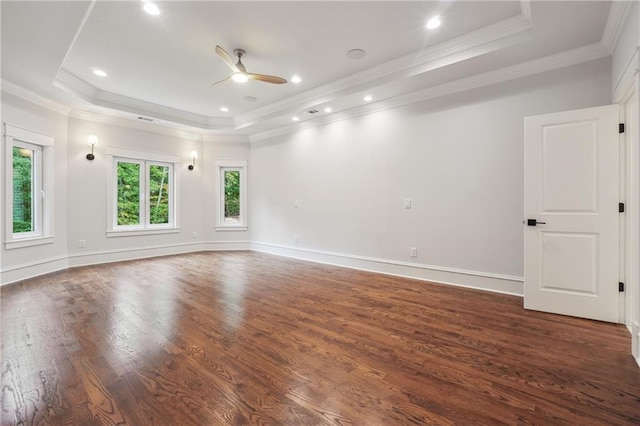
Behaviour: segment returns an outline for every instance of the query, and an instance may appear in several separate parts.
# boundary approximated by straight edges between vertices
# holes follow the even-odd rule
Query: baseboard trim
[[[204,251],[227,251],[250,250],[250,241],[210,241],[203,242],[186,243],[113,250],[98,251],[83,253],[76,253],[61,257],[45,259],[4,268],[1,272],[0,286],[1,286],[36,277],[65,269],[93,265],[140,259]]]
[[[32,278],[66,269],[69,267],[69,258],[65,256],[61,257],[43,259],[38,261],[30,262],[4,268],[1,272],[1,276],[0,287],[27,279]]]
[[[455,286],[482,290],[523,297],[523,278],[519,277],[428,265],[360,256],[287,246],[261,242],[251,242],[251,250],[271,254],[303,260],[361,270]]]
[[[69,255],[69,267],[76,267],[140,259],[202,251],[203,242],[197,242],[195,243],[186,243],[144,247],[139,247],[127,249],[108,250],[84,253],[77,253]]]
[[[237,241],[210,241],[145,247],[71,254],[67,257],[51,258],[9,267],[2,270],[2,279],[0,286],[69,268],[163,256],[204,251],[227,251],[250,250],[303,260],[402,277],[432,282],[519,296],[523,296],[523,278],[519,277],[406,262],[294,247],[261,242]]]
[[[207,242],[203,243],[203,251],[237,251],[250,250],[250,241],[218,241],[214,242]]]

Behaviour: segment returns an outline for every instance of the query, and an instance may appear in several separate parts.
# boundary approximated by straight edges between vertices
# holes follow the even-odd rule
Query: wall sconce
[[[91,147],[91,153],[87,154],[86,157],[89,160],[94,160],[95,158],[94,151],[94,147],[98,144],[98,140],[97,136],[93,135],[89,135],[88,139],[88,143]]]
[[[191,152],[192,164],[191,163],[188,167],[189,170],[193,170],[195,166],[195,162],[198,157],[198,154],[195,150]]]

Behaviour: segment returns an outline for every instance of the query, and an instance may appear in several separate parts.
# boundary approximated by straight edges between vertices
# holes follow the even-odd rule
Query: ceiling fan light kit
[[[240,83],[244,83],[248,81],[248,78],[246,74],[241,72],[237,72],[232,75],[232,80],[235,82]]]
[[[223,61],[231,69],[232,74],[228,77],[211,85],[212,88],[227,81],[230,79],[235,82],[242,83],[246,82],[250,79],[273,84],[283,84],[288,83],[286,79],[280,77],[263,74],[252,73],[248,73],[245,66],[242,62],[242,57],[246,56],[246,51],[243,49],[234,49],[233,52],[237,58],[237,62],[235,64],[231,57],[223,48],[218,45],[215,49],[217,53]]]

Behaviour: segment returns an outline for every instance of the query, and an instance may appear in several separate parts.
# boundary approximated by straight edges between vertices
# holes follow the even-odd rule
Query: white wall
[[[609,103],[610,65],[606,59],[595,62],[334,123],[251,144],[242,138],[186,135],[165,130],[137,129],[113,124],[114,120],[93,120],[78,116],[66,117],[7,95],[3,101],[3,120],[56,137],[56,245],[6,251],[2,256],[3,283],[46,271],[30,267],[43,259],[68,257],[69,266],[202,249],[238,249],[249,248],[275,252],[445,282],[464,284],[513,293],[522,293],[522,141],[524,116]],[[180,233],[173,234],[112,238],[106,236],[107,175],[105,149],[108,145],[178,156],[185,162],[176,170],[180,175]],[[249,232],[215,232],[215,189],[214,162],[219,159],[249,159]],[[96,134],[100,139],[95,161],[86,160],[88,134]],[[195,171],[188,172],[189,154],[194,149],[201,153]],[[403,209],[403,199],[412,198],[412,210]],[[418,258],[409,258],[409,246],[418,248]],[[78,240],[86,240],[86,248],[78,248]],[[13,274],[10,268],[18,268],[21,274]]]
[[[203,146],[203,159],[201,163],[203,168],[203,191],[201,195],[204,201],[204,214],[206,218],[204,232],[204,236],[207,243],[205,249],[248,249],[251,238],[252,217],[248,217],[249,228],[245,231],[219,231],[215,231],[216,199],[216,187],[219,183],[219,177],[215,175],[215,161],[220,160],[248,160],[250,147],[247,137],[237,137],[230,140],[217,136],[205,135]]]
[[[630,84],[637,67],[637,59],[632,63],[634,55],[637,55],[637,51],[640,44],[640,7],[637,1],[632,1],[630,9],[614,48],[612,56],[612,89],[613,93],[621,96],[628,88]],[[620,99],[614,99],[616,102]]]
[[[90,114],[86,117],[57,113],[3,92],[1,121],[55,137],[54,244],[7,250],[2,245],[1,258],[2,275],[0,282],[4,284],[73,266],[200,250],[216,250],[249,249],[250,232],[215,232],[215,185],[214,162],[220,159],[248,159],[249,149],[247,138],[201,136],[148,125],[132,124],[119,119]],[[181,157],[182,163],[177,167],[179,200],[180,232],[167,234],[120,237],[107,237],[107,147],[120,148]],[[100,137],[95,152],[96,160],[90,161],[85,158],[90,149],[86,139],[91,133]],[[191,161],[190,153],[195,149],[200,157],[193,172],[186,168]],[[87,244],[84,248],[78,247],[81,239]],[[6,202],[2,185],[2,203]]]
[[[204,200],[201,196],[202,179],[199,167],[192,172],[187,169],[192,149],[202,153],[201,137],[197,135],[190,139],[174,135],[158,133],[80,119],[71,117],[69,121],[68,199],[69,237],[68,251],[73,265],[123,259],[156,254],[189,251],[200,248],[204,217],[202,213]],[[183,162],[176,167],[179,197],[180,233],[119,237],[107,237],[107,164],[106,147],[121,148],[180,157]],[[91,133],[99,137],[95,160],[90,161],[85,158],[90,149],[86,139]],[[86,248],[79,248],[79,239],[86,242]],[[195,239],[194,232],[198,235]]]
[[[610,64],[606,59],[447,97],[405,106],[253,143],[251,151],[250,184],[253,246],[259,250],[460,284],[466,283],[512,293],[522,293],[523,258],[523,120],[525,116],[606,104],[610,103]],[[409,258],[409,247],[418,248],[418,258]],[[403,209],[404,198],[412,199],[412,209]],[[474,282],[475,277],[498,278],[480,283]]]
[[[53,232],[55,237],[54,243],[29,247],[6,250],[3,243],[6,239],[4,223],[2,227],[2,283],[11,280],[15,277],[28,277],[37,275],[66,267],[67,263],[66,255],[67,245],[67,145],[68,123],[66,116],[46,108],[41,107],[6,93],[2,93],[1,123],[6,123],[19,127],[50,136],[54,138],[54,155],[55,159],[54,178]],[[5,186],[2,182],[2,211],[4,217],[5,207]],[[4,157],[2,166],[4,170]]]

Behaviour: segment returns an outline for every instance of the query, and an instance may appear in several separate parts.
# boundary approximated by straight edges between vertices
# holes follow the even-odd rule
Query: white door
[[[618,253],[619,153],[618,106],[613,105],[525,118],[525,151],[524,292],[524,308],[612,322],[618,322]]]

